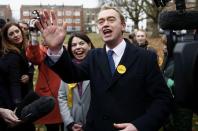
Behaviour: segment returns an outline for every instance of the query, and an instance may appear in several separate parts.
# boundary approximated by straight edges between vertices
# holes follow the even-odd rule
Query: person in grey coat
[[[86,122],[86,116],[89,108],[91,96],[90,95],[90,84],[89,80],[88,80],[76,83],[65,83],[62,81],[59,89],[58,96],[60,111],[64,124],[64,130],[67,131],[81,131],[83,126]],[[88,51],[94,47],[89,37],[82,33],[73,33],[69,39],[68,44],[68,51],[74,62],[79,64],[84,60],[88,53]]]

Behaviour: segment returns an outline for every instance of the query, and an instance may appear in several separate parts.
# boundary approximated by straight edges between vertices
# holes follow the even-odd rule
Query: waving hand
[[[50,49],[50,50],[55,51],[59,51],[62,46],[63,43],[66,35],[66,23],[63,24],[63,26],[58,26],[57,23],[57,19],[56,19],[54,11],[50,11],[50,13],[48,13],[45,9],[40,16],[41,16],[40,21],[38,20],[36,21],[36,25],[37,27],[41,32],[46,44],[47,44]]]

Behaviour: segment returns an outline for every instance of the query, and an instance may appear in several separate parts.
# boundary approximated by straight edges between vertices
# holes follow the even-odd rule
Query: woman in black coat
[[[9,109],[14,111],[18,107],[25,96],[31,90],[28,85],[29,78],[28,69],[28,62],[25,57],[24,52],[27,42],[26,38],[23,32],[19,26],[15,23],[7,23],[2,30],[2,42],[0,55],[1,53],[0,62],[0,108],[4,108]],[[6,126],[8,125],[0,118],[0,128],[4,128],[0,130],[9,131],[15,130],[26,131],[35,131],[34,125],[30,123],[21,123],[18,125],[11,128]]]

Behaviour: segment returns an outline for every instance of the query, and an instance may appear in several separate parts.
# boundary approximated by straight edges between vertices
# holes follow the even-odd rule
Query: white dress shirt
[[[125,43],[124,38],[121,43],[118,44],[115,48],[111,49],[107,46],[106,47],[106,52],[110,51],[108,50],[113,50],[114,54],[113,52],[113,58],[115,65],[115,67],[116,69],[124,53],[126,46],[126,41]]]
[[[115,67],[116,69],[124,53],[126,46],[126,41],[125,43],[124,38],[121,43],[120,43],[114,48],[110,50],[113,50],[114,51],[113,56],[114,61],[115,65]],[[61,56],[63,52],[63,46],[60,51],[59,50],[58,54],[54,54],[49,48],[47,51],[47,55],[55,62],[59,61],[58,60]],[[106,51],[107,53],[110,49],[108,46],[106,46]]]

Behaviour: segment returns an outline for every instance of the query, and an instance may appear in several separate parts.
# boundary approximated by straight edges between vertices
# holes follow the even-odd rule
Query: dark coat
[[[22,55],[15,53],[11,53],[11,52],[5,55],[0,58],[0,107],[7,108],[13,110],[21,101],[28,92],[30,89],[28,88],[28,84],[22,84],[20,79],[23,74],[28,74],[28,63]]]
[[[62,79],[67,82],[81,81],[86,79],[90,79],[91,89],[91,102],[89,111],[87,117],[87,124],[84,131],[113,131],[118,130],[113,127],[113,123],[130,123],[134,124],[138,131],[157,131],[163,124],[168,117],[171,107],[172,103],[172,99],[170,91],[167,87],[159,68],[157,62],[157,57],[155,53],[144,50],[131,44],[127,40],[127,43],[125,51],[118,66],[123,64],[126,68],[126,72],[122,74],[117,71],[112,78],[111,73],[105,48],[101,49],[95,49],[90,52],[88,56],[82,64],[76,65],[70,61],[71,59],[66,51],[64,51],[60,59],[51,67],[55,72],[59,74]],[[48,65],[52,65],[54,63],[47,57],[46,62]]]
[[[12,52],[0,57],[0,107],[2,108],[6,108],[12,110],[14,110],[20,103],[28,93],[31,90],[28,84],[22,84],[20,79],[22,75],[27,74],[28,76],[28,62],[23,55],[17,53],[13,53]],[[0,120],[0,130],[5,131],[18,131],[16,130],[25,131],[31,131],[35,130],[34,125],[30,123],[21,124],[13,128],[7,128],[7,125],[1,117]]]

